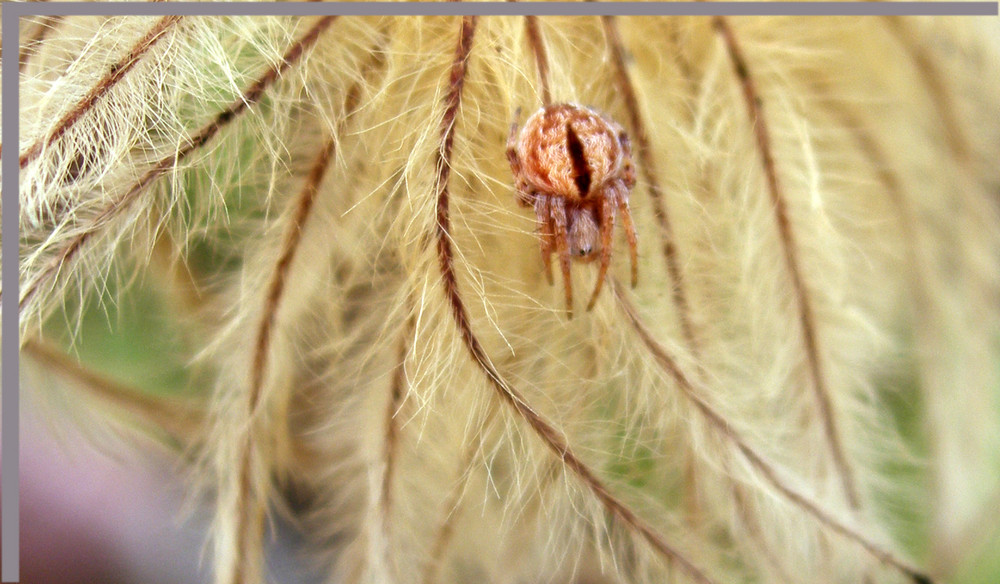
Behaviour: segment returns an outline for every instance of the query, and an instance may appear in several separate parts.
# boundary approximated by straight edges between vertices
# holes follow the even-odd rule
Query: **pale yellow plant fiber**
[[[998,483],[997,345],[1000,52],[995,18],[540,18],[535,21],[545,56],[530,39],[524,17],[342,18],[75,18],[24,21],[27,46],[21,79],[21,152],[42,144],[21,171],[21,329],[25,352],[92,389],[102,383],[37,345],[72,301],[140,279],[154,281],[179,332],[194,340],[191,357],[215,378],[188,424],[167,406],[110,410],[171,432],[194,462],[196,482],[216,497],[213,563],[218,584],[282,582],[262,566],[269,514],[285,511],[295,518],[334,582],[878,582],[948,580]],[[617,120],[633,137],[639,182],[629,198],[639,237],[639,284],[628,290],[628,249],[617,227],[611,279],[593,310],[566,317],[561,284],[548,285],[539,256],[535,217],[516,203],[504,146],[515,114],[540,108],[546,84],[554,101],[590,105]],[[931,547],[915,558],[889,535],[901,524],[886,497],[920,501]],[[886,396],[918,402],[924,454],[901,436]],[[163,28],[124,73],[69,124],[65,119],[157,25]],[[886,468],[924,463],[929,487],[910,485]],[[594,267],[573,264],[577,303],[593,288]],[[464,25],[471,45],[465,68],[456,47]],[[129,402],[128,392],[105,391],[99,400]],[[216,123],[203,144],[191,138]]]

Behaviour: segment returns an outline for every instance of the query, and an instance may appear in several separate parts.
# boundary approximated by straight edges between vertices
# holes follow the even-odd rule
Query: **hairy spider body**
[[[572,317],[572,287],[570,277],[570,259],[591,262],[600,257],[599,275],[587,309],[592,308],[601,290],[611,260],[612,236],[617,213],[621,212],[630,251],[633,287],[637,280],[637,238],[628,203],[628,196],[635,183],[635,174],[628,137],[621,126],[594,110],[583,106],[565,103],[545,106],[529,117],[519,134],[517,120],[512,125],[507,146],[507,154],[515,179],[516,195],[520,205],[534,208],[539,225],[541,252],[549,282],[552,283],[551,254],[558,253],[564,281],[568,315]]]

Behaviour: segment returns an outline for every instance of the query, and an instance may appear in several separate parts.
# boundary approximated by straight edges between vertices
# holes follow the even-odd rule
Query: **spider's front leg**
[[[572,318],[572,288],[570,272],[570,256],[568,242],[568,226],[565,199],[561,197],[549,197],[552,223],[556,248],[558,253],[565,286],[565,293],[568,318]]]
[[[631,285],[633,289],[637,284],[637,236],[628,201],[628,195],[636,184],[635,168],[632,162],[632,155],[630,141],[626,133],[621,132],[618,137],[625,161],[621,179],[610,190],[609,196],[613,199],[615,206],[622,212],[623,225],[629,246],[631,265]]]
[[[545,268],[546,275],[549,285],[554,284],[551,262],[551,255],[553,252],[553,243],[554,236],[550,197],[542,195],[536,195],[534,205],[539,228],[540,232],[539,237],[540,249]]]
[[[596,285],[587,307],[588,311],[592,309],[601,290],[610,264],[613,231],[617,206],[614,195],[608,193],[601,200],[601,204],[598,211],[599,216],[601,247],[600,265]]]

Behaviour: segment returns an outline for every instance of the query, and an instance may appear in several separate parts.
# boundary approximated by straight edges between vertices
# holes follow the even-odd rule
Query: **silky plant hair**
[[[210,560],[216,584],[281,583],[264,559],[275,521],[288,521],[303,535],[302,558],[323,570],[325,582],[809,583],[949,582],[957,575],[972,543],[995,522],[1000,472],[998,365],[1000,146],[1000,27],[995,19],[872,17],[166,17],[24,17],[20,61],[20,324],[22,359],[44,377],[30,391],[85,427],[111,426],[150,434],[173,451],[194,492],[211,500]],[[618,217],[608,281],[590,312],[580,294],[569,317],[560,279],[546,279],[535,212],[518,205],[505,145],[513,122],[555,102],[588,106],[622,126],[631,144],[637,182],[628,199],[638,236],[638,283],[630,286],[629,249]],[[85,315],[96,312],[141,355],[182,365],[177,394],[152,393],[86,349]],[[162,328],[129,327],[121,312],[141,289]],[[572,262],[573,288],[593,290],[597,264]]]

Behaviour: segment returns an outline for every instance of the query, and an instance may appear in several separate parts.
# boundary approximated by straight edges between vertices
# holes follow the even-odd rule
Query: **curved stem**
[[[391,578],[395,580],[394,560],[391,551],[392,526],[391,521],[393,501],[392,494],[398,460],[398,450],[401,430],[398,417],[406,396],[409,381],[406,372],[405,364],[411,348],[410,341],[416,326],[415,319],[410,315],[401,333],[398,346],[397,361],[391,382],[385,411],[384,438],[382,450],[383,470],[379,501],[382,535],[384,542],[385,555],[384,559],[390,571]]]
[[[754,131],[784,253],[785,265],[794,290],[810,376],[826,439],[846,497],[851,507],[856,510],[860,509],[860,501],[853,470],[848,461],[834,413],[834,408],[820,357],[816,323],[808,288],[801,273],[798,256],[799,252],[788,211],[788,204],[780,186],[775,164],[768,125],[763,110],[763,103],[732,29],[724,18],[715,16],[714,23],[722,37],[737,77],[741,84],[749,118]]]
[[[680,265],[674,232],[664,199],[666,199],[656,170],[651,142],[641,112],[634,85],[630,79],[625,61],[624,47],[613,16],[603,16],[602,20],[615,71],[617,84],[629,115],[631,129],[635,138],[636,150],[640,167],[648,187],[655,217],[660,227],[662,244],[662,253],[672,282],[671,293],[685,341],[695,355],[699,346],[692,321],[684,278]]]
[[[22,170],[46,147],[50,146],[70,129],[111,89],[140,61],[141,57],[151,49],[183,17],[176,15],[169,15],[160,19],[132,48],[125,56],[110,66],[109,72],[57,122],[55,126],[46,136],[35,141],[19,156],[19,166]]]
[[[320,33],[327,28],[338,17],[330,16],[323,18],[301,38],[291,45],[280,62],[272,67],[227,108],[218,114],[215,119],[190,137],[186,143],[157,162],[127,191],[108,205],[81,231],[64,246],[44,270],[28,283],[19,301],[19,311],[23,311],[28,302],[78,254],[89,239],[98,234],[103,227],[132,208],[141,193],[158,178],[192,153],[206,144],[224,127],[236,119],[262,98],[266,89],[270,87],[282,73],[295,64],[305,51],[315,43]]]
[[[538,26],[537,17],[529,15],[525,17],[525,26],[530,49],[534,56],[541,90],[541,100],[543,105],[550,105],[552,100],[549,81],[549,66],[547,53],[545,43]]]
[[[437,247],[444,294],[451,307],[452,316],[462,340],[473,360],[496,391],[500,399],[531,427],[534,432],[578,479],[584,484],[609,512],[637,532],[664,558],[672,561],[695,581],[704,584],[714,583],[703,572],[675,549],[651,526],[611,493],[590,467],[577,457],[558,430],[529,406],[521,394],[496,372],[472,329],[468,314],[460,295],[454,270],[450,234],[448,181],[450,176],[450,160],[455,123],[475,28],[475,17],[464,17],[445,102],[445,110],[441,123],[442,144],[438,151],[437,208]]]
[[[720,433],[782,498],[801,509],[831,530],[858,544],[878,560],[897,569],[909,577],[917,584],[931,583],[931,579],[919,569],[868,539],[857,530],[836,519],[832,513],[789,485],[781,478],[779,470],[745,440],[731,424],[698,393],[696,386],[662,345],[656,341],[641,319],[635,307],[626,297],[622,287],[616,280],[612,279],[611,284],[620,307],[635,332],[658,364],[677,384],[682,394],[701,415],[710,426]]]
[[[40,339],[27,340],[22,349],[25,355],[37,361],[45,367],[79,383],[94,397],[126,412],[143,421],[146,426],[162,430],[179,445],[190,444],[201,430],[204,419],[203,412],[192,404],[184,401],[151,395],[137,388],[127,386],[92,369],[72,358],[50,344]]]

